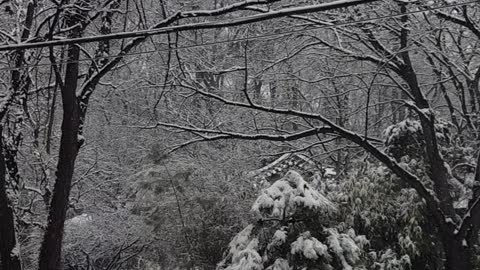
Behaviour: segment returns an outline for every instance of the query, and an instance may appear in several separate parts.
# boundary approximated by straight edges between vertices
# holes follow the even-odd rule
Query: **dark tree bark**
[[[445,257],[445,270],[466,270],[473,269],[472,258],[472,254],[470,249],[466,243],[466,240],[458,239],[460,238],[450,235],[449,235],[444,238],[443,242]]]
[[[25,109],[27,99],[27,93],[29,89],[31,80],[28,73],[22,74],[21,69],[11,71],[11,97],[3,107],[3,109],[0,113],[0,150],[0,257],[2,269],[15,270],[21,270],[20,248],[17,239],[15,218],[14,207],[7,193],[7,169],[10,169],[11,173],[10,177],[12,182],[18,181],[18,172],[15,161],[16,156],[9,151],[3,140],[3,127],[9,106],[13,104],[13,100],[17,99],[22,96],[20,102]],[[34,12],[38,1],[31,1],[26,8],[25,20],[23,22],[23,29],[19,40],[24,41],[29,38],[34,16]],[[20,68],[24,65],[25,59],[25,50],[16,50],[11,54],[11,59],[15,67]],[[15,183],[11,185],[14,186],[19,183]]]
[[[69,203],[69,198],[75,163],[79,150],[80,146],[78,138],[80,123],[80,109],[76,94],[78,83],[79,66],[78,61],[80,53],[79,47],[75,45],[69,45],[67,49],[67,58],[69,63],[66,66],[64,80],[60,83],[63,108],[63,112],[62,129],[55,184],[49,209],[48,222],[40,250],[39,265],[39,270],[53,270],[62,269],[61,258],[61,252],[65,219]],[[77,14],[67,16],[66,23],[68,27],[72,27],[80,22],[86,21],[87,13],[79,10]],[[84,26],[80,26],[75,28],[69,36],[69,38],[75,38],[80,37],[83,33]],[[61,81],[60,74],[56,73],[57,81]]]
[[[58,85],[60,86],[63,106],[62,134],[61,136],[59,157],[52,199],[50,204],[47,229],[45,233],[40,252],[39,265],[39,270],[53,270],[62,269],[61,254],[64,227],[69,201],[72,180],[76,159],[83,141],[81,138],[89,100],[98,82],[114,65],[104,68],[107,63],[105,59],[94,60],[87,76],[85,85],[81,89],[81,94],[77,97],[79,66],[77,62],[80,57],[80,48],[76,45],[69,45],[67,51],[67,63],[63,82],[60,72],[56,72]],[[85,9],[66,18],[67,25],[71,27],[80,24],[68,37],[72,38],[81,37],[88,22],[87,9],[89,2],[84,1]],[[109,10],[118,8],[120,1],[110,1],[102,17],[102,26],[100,30],[103,35],[111,32],[112,18],[114,13]],[[108,54],[110,46],[109,41],[100,41],[95,56]],[[95,69],[101,69],[103,72],[95,73]]]
[[[445,256],[445,262],[444,266],[446,270],[473,270],[471,247],[468,246],[467,241],[461,234],[457,234],[452,224],[459,222],[458,217],[453,206],[453,198],[451,194],[451,188],[448,181],[450,174],[441,155],[435,129],[435,116],[433,112],[422,113],[419,116],[425,141],[427,168],[428,166],[428,174],[433,183],[433,188],[438,199],[439,206],[444,216],[441,220],[431,221],[439,224],[438,237],[442,242]],[[399,54],[403,62],[399,74],[408,85],[416,106],[421,109],[430,110],[430,104],[423,94],[408,51],[404,50]],[[403,23],[400,36],[401,49],[407,48],[408,36],[408,30],[406,26],[408,22],[408,18],[404,16],[399,20]],[[405,4],[400,4],[401,13],[406,13],[407,9]]]
[[[2,133],[3,129],[0,125],[0,256],[2,269],[15,270],[21,270],[21,263],[19,255],[19,249],[14,250],[17,245],[18,245],[16,237],[14,213],[13,207],[9,198],[8,197],[6,187],[6,177],[7,173],[6,168],[6,159],[3,151],[4,147]]]
[[[79,129],[80,121],[79,107],[76,96],[77,83],[78,79],[78,63],[71,63],[66,66],[65,83],[61,91],[63,106],[62,132],[61,136],[59,158],[57,166],[56,179],[54,187],[52,199],[50,204],[47,229],[45,233],[40,252],[39,265],[39,270],[50,270],[61,269],[61,246],[63,238],[63,232],[68,204],[75,161],[78,154],[79,146],[77,139]],[[69,46],[68,53],[68,59],[73,60],[79,58],[79,48],[75,45]]]

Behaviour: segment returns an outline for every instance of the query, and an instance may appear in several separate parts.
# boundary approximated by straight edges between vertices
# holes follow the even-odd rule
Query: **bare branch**
[[[366,139],[355,133],[339,126],[320,114],[311,113],[288,109],[281,109],[262,106],[255,103],[250,104],[228,100],[219,96],[188,85],[181,85],[192,90],[206,97],[211,98],[231,106],[241,107],[281,115],[286,115],[318,120],[327,126],[321,128],[328,128],[329,133],[334,133],[356,144],[374,156],[391,170],[404,181],[416,190],[421,197],[425,200],[428,207],[433,214],[437,222],[441,228],[447,230],[447,227],[452,225],[446,223],[443,211],[440,207],[438,199],[433,192],[425,187],[418,177],[409,172],[403,168],[395,161],[386,154],[373,145]],[[215,137],[211,139],[221,139],[228,138],[228,135],[218,135],[227,137]],[[308,130],[312,135],[319,132],[315,130]],[[297,136],[303,137],[303,134],[294,134]],[[218,134],[219,131],[213,131]],[[267,135],[264,139],[268,139]]]
[[[117,33],[113,34],[89,37],[74,38],[59,40],[31,43],[24,43],[4,46],[0,46],[0,51],[6,51],[16,49],[27,49],[72,44],[76,44],[100,41],[111,39],[138,38],[144,39],[148,36],[190,30],[209,29],[242,25],[288,16],[317,12],[342,8],[379,1],[380,0],[342,0],[294,8],[287,8],[263,14],[258,14],[237,19],[233,19],[223,22],[208,22],[182,25],[165,28],[165,26],[175,21],[185,18],[212,16],[216,16],[237,10],[250,5],[259,4],[267,4],[278,0],[263,1],[259,0],[248,0],[237,3],[215,10],[179,12],[166,19],[151,29],[142,31]]]

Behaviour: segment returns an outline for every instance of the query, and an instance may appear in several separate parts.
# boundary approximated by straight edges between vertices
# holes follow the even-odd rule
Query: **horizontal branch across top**
[[[277,11],[273,11],[266,13],[253,15],[221,22],[207,22],[181,25],[143,30],[139,31],[123,32],[105,35],[47,41],[31,43],[24,43],[0,46],[0,51],[6,51],[37,48],[75,44],[87,43],[115,39],[120,39],[150,36],[190,30],[207,29],[235,26],[258,22],[287,16],[304,14],[331,10],[349,7],[367,3],[381,1],[379,0],[338,0],[332,2],[293,8],[282,9]],[[178,13],[165,20],[171,20],[176,18],[202,16],[209,16],[208,11],[192,11],[183,13]],[[211,16],[216,15],[212,13]]]

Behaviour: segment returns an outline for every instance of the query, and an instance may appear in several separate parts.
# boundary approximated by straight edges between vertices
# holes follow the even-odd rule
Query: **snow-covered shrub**
[[[290,270],[291,268],[288,261],[287,260],[282,258],[279,258],[275,260],[274,264],[265,269],[268,270]]]
[[[365,235],[370,240],[370,248],[380,254],[394,254],[385,257],[380,261],[381,257],[379,254],[372,263],[379,263],[386,267],[391,264],[398,268],[380,268],[383,269],[411,269],[407,268],[399,268],[407,265],[388,262],[389,258],[394,261],[406,256],[413,265],[420,266],[424,269],[437,269],[436,265],[441,255],[434,239],[430,234],[434,232],[434,228],[430,228],[425,220],[424,212],[424,203],[413,189],[400,185],[400,182],[386,167],[362,160],[354,164],[357,170],[350,173],[339,185],[339,192],[330,194],[327,197],[341,206],[339,210],[341,216],[345,217],[346,227],[353,227],[357,232]],[[405,157],[402,164],[409,170],[417,170],[413,160],[409,160]]]
[[[402,270],[411,268],[411,263],[410,259],[408,255],[404,255],[398,259],[398,255],[390,249],[385,250],[387,251],[376,254],[374,251],[369,254],[377,261],[373,264],[372,269],[375,270]]]
[[[404,156],[408,156],[412,159],[420,159],[424,158],[425,152],[425,141],[421,124],[418,120],[407,119],[386,128],[384,133],[386,138],[385,143],[387,147],[387,152],[398,161]],[[440,120],[435,123],[435,129],[437,140],[443,145],[449,144],[451,141],[451,136],[448,128],[448,124],[444,121]]]
[[[407,119],[388,127],[385,131],[385,135],[386,139],[385,143],[387,146],[387,152],[391,155],[398,160],[405,155],[412,155],[418,157],[417,155],[422,154],[423,144],[423,139],[422,128],[420,122],[415,120]]]
[[[299,254],[307,259],[316,260],[321,257],[326,258],[324,259],[331,260],[330,256],[328,252],[328,246],[322,243],[316,238],[311,236],[309,231],[308,231],[301,234],[291,245],[291,254]]]
[[[352,228],[343,232],[332,224],[333,216],[336,212],[336,207],[333,203],[307,183],[297,172],[289,171],[283,178],[278,180],[269,187],[263,190],[253,205],[252,211],[256,214],[257,222],[248,226],[235,237],[231,242],[223,260],[218,266],[217,270],[232,270],[236,269],[253,270],[262,269],[273,270],[314,269],[364,269],[362,265],[366,260],[365,248],[369,244],[365,237],[357,236]]]
[[[263,270],[262,262],[262,258],[258,252],[258,248],[259,240],[252,233],[254,226],[249,224],[245,229],[235,236],[229,245],[229,248],[227,256],[232,263],[224,269],[227,270]]]
[[[368,245],[367,239],[363,236],[356,236],[354,229],[349,229],[347,233],[339,233],[336,228],[331,228],[326,230],[328,233],[327,241],[330,249],[341,263],[342,267],[347,270],[353,269],[352,266],[356,264],[360,259],[363,254],[363,248]]]
[[[305,211],[330,213],[336,210],[333,204],[305,181],[300,174],[294,171],[289,171],[284,178],[278,180],[262,192],[255,202],[252,208],[253,212],[257,213],[262,218],[269,218],[286,219],[291,218],[297,214]]]

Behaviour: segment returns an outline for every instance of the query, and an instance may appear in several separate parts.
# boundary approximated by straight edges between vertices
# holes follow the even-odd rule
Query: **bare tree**
[[[328,49],[328,54],[335,55],[341,61],[365,62],[373,67],[370,79],[374,82],[377,77],[386,78],[390,85],[395,85],[395,103],[399,101],[404,112],[398,120],[408,117],[420,121],[424,151],[420,151],[426,164],[427,182],[420,176],[402,166],[400,162],[385,153],[378,141],[368,135],[369,112],[370,105],[368,101],[361,111],[365,111],[364,128],[350,127],[343,122],[334,121],[326,112],[300,109],[293,104],[275,104],[269,107],[251,98],[252,92],[250,84],[236,85],[237,92],[243,95],[243,99],[233,99],[213,93],[203,85],[179,75],[179,86],[189,92],[216,101],[215,106],[225,106],[236,109],[240,115],[249,112],[269,115],[273,117],[282,116],[296,119],[297,123],[302,123],[301,128],[295,129],[269,125],[258,127],[258,118],[250,118],[251,124],[256,128],[239,128],[235,125],[206,128],[187,122],[161,122],[152,127],[162,127],[173,130],[188,131],[193,138],[179,145],[173,146],[173,150],[201,141],[216,141],[228,139],[251,140],[264,140],[282,142],[312,142],[322,136],[338,136],[360,147],[396,174],[402,182],[415,190],[425,203],[428,213],[429,226],[435,229],[433,233],[442,246],[445,259],[445,270],[473,269],[473,253],[478,241],[478,233],[480,226],[480,194],[476,186],[480,180],[479,166],[480,160],[477,160],[474,187],[468,187],[472,191],[466,210],[455,208],[455,203],[458,199],[453,195],[452,176],[449,165],[443,154],[437,133],[438,114],[423,81],[432,82],[445,92],[443,96],[451,115],[460,110],[463,120],[477,114],[478,74],[478,63],[472,71],[465,71],[465,66],[470,66],[474,56],[468,56],[462,66],[457,67],[453,60],[452,52],[435,55],[432,51],[432,45],[437,46],[435,53],[444,48],[442,44],[430,43],[431,31],[424,32],[423,26],[432,18],[431,14],[415,15],[408,14],[416,9],[427,8],[403,2],[383,4],[381,11],[387,14],[395,13],[395,18],[385,23],[369,22],[351,27],[335,28],[330,31],[321,31],[322,34],[298,35],[298,43],[306,36]],[[443,12],[435,15],[476,34],[478,30],[471,17],[478,6],[463,6],[463,19]],[[457,109],[447,92],[447,85],[462,86],[470,97],[461,99],[462,109]],[[327,14],[320,19],[314,17],[310,18],[315,25],[330,25],[330,21],[336,21],[335,15]],[[463,53],[470,47],[479,45],[477,41],[461,44],[457,42],[459,54]],[[356,10],[346,15],[369,17],[360,10]],[[413,48],[420,48],[427,51],[423,56],[413,53]],[[441,70],[446,70],[450,77],[447,83],[440,79],[445,77]],[[476,131],[476,124],[470,123],[469,131]],[[423,73],[430,68],[432,76],[430,78]],[[368,84],[363,88],[369,97],[370,89]],[[432,65],[426,67],[421,64],[424,60]],[[245,82],[251,79],[246,71]],[[459,72],[465,81],[459,81]]]
[[[55,180],[50,201],[50,192],[33,189],[35,194],[42,196],[48,206],[47,224],[40,252],[39,269],[61,269],[61,252],[64,225],[69,204],[69,199],[77,156],[84,141],[83,134],[88,105],[92,94],[104,78],[113,70],[131,53],[147,42],[148,35],[135,31],[117,36],[111,32],[114,27],[122,28],[113,23],[121,7],[126,9],[127,3],[115,0],[103,1],[84,0],[72,1],[65,0],[48,2],[35,0],[26,2],[18,2],[9,7],[12,14],[19,14],[20,22],[15,18],[11,19],[12,23],[1,33],[2,40],[7,46],[3,49],[13,51],[12,58],[11,86],[2,100],[2,112],[0,121],[4,121],[3,116],[11,107],[12,100],[18,100],[28,121],[32,121],[36,147],[38,147],[39,123],[34,123],[29,112],[29,90],[39,92],[57,87],[60,89],[63,116],[57,161]],[[269,6],[279,0],[247,0],[225,5],[216,6],[211,10],[176,11],[170,14],[164,12],[164,19],[148,27],[142,10],[138,9],[139,27],[157,31],[180,22],[175,31],[217,28],[227,26],[243,25],[255,22],[292,15],[339,8],[374,1],[340,1],[291,9],[287,8],[261,15],[229,20],[225,22],[202,22],[192,25],[188,23],[202,18],[211,18],[227,14],[236,16],[254,6]],[[16,240],[14,215],[6,189],[5,155],[0,157],[2,178],[0,178],[0,213],[3,221],[0,231],[2,262],[9,269],[21,269]],[[56,83],[40,86],[45,82],[44,78],[32,77],[31,72],[46,64],[43,56],[46,52]],[[46,136],[47,152],[50,153],[55,103],[55,94],[48,96],[47,104],[51,105],[48,115]],[[95,30],[98,21],[100,37],[93,38],[86,37],[88,31]],[[109,39],[118,38],[132,38],[127,42],[115,43],[115,49]],[[86,71],[81,66],[82,55],[88,58],[90,64]],[[128,19],[124,16],[123,31],[134,30],[126,27]],[[88,42],[98,42],[98,46],[94,47],[89,46]],[[2,153],[6,153],[5,143],[1,143]],[[16,30],[17,36],[9,34],[9,30]],[[12,25],[20,25],[22,29],[15,29]],[[65,51],[56,46],[65,45]],[[126,17],[131,13],[125,11]],[[11,1],[1,1],[5,4]]]

